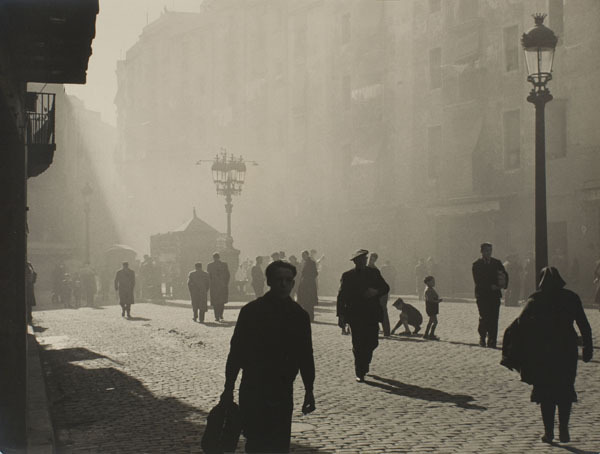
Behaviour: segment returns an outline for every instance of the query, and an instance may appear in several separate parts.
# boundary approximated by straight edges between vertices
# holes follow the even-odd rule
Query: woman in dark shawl
[[[522,363],[520,369],[522,380],[533,385],[531,401],[540,404],[545,431],[542,441],[551,443],[554,436],[554,422],[556,405],[559,411],[559,438],[561,442],[570,442],[568,426],[572,403],[578,401],[574,386],[576,376],[578,355],[577,336],[573,324],[575,320],[583,340],[583,362],[591,361],[593,351],[591,327],[587,319],[580,299],[577,294],[565,288],[566,284],[555,267],[545,267],[541,272],[539,290],[529,296],[526,306],[518,319],[519,331],[523,341]]]

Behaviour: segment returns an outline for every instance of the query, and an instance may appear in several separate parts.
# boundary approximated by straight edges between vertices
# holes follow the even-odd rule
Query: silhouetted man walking
[[[228,300],[228,288],[230,277],[230,273],[228,269],[227,263],[220,261],[220,254],[215,252],[213,255],[213,262],[209,263],[207,267],[207,271],[209,275],[211,304],[213,307],[216,321],[222,321],[223,319],[224,306]]]
[[[501,288],[506,288],[508,284],[508,275],[503,265],[499,260],[492,257],[492,244],[485,242],[480,245],[480,249],[482,257],[474,262],[472,266],[472,271],[475,288],[475,296],[479,313],[479,318],[478,331],[480,338],[480,346],[485,347],[487,338],[487,347],[496,348],[499,312],[502,297]]]
[[[341,284],[337,299],[337,309],[339,320],[339,326],[343,328],[346,322],[350,324],[355,365],[356,380],[364,383],[364,376],[368,373],[373,351],[378,347],[378,338],[379,324],[382,320],[382,310],[379,302],[380,297],[389,293],[389,287],[382,277],[378,269],[366,267],[368,250],[360,249],[353,254],[351,260],[355,263],[355,268],[344,273],[341,279]]]
[[[261,266],[264,259],[260,256],[257,256],[255,265],[252,267],[251,271],[252,285],[256,298],[263,296],[264,292],[265,277]]]
[[[199,319],[200,323],[203,323],[205,318],[205,313],[207,310],[207,295],[209,288],[209,277],[208,273],[202,270],[202,263],[195,263],[195,270],[190,272],[188,275],[188,281],[187,283],[190,294],[193,313],[193,320],[196,321]]]
[[[303,263],[297,295],[297,302],[309,315],[311,322],[314,321],[314,307],[318,304],[317,285],[317,277],[318,275],[317,266],[314,260],[310,257],[309,253],[306,249],[302,254]]]
[[[129,268],[128,262],[123,262],[122,269],[117,271],[114,282],[115,290],[118,291],[119,297],[119,302],[122,308],[122,316],[130,317],[130,310],[131,306],[134,302],[135,272]]]
[[[231,341],[230,353],[227,360],[225,388],[221,398],[222,402],[232,402],[235,384],[239,371],[243,370],[239,394],[239,401],[243,431],[246,441],[245,451],[251,453],[278,453],[289,452],[290,447],[293,404],[293,384],[299,370],[306,390],[301,412],[310,414],[315,408],[313,385],[315,374],[310,321],[306,312],[289,296],[294,284],[296,269],[288,263],[274,260],[266,269],[267,285],[271,288],[265,295],[247,304],[241,309]]]

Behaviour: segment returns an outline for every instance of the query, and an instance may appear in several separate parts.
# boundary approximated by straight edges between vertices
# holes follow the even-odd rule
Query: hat
[[[354,260],[359,257],[365,255],[366,255],[370,252],[367,250],[363,249],[359,249],[353,253],[350,260]]]

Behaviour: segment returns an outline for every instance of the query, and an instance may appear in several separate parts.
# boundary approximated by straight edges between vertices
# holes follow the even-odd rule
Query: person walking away
[[[496,348],[500,302],[502,295],[501,288],[506,288],[508,285],[509,277],[502,263],[497,259],[492,257],[492,243],[485,242],[480,245],[481,257],[472,264],[472,273],[475,286],[475,296],[479,314],[479,318],[478,331],[480,339],[479,343],[481,347],[486,347],[486,336],[487,338],[487,347],[492,348]]]
[[[300,262],[298,262],[297,258],[294,254],[289,257],[289,263],[295,267],[297,271],[297,274],[302,275]],[[292,299],[295,299],[297,294],[298,287],[300,280],[301,279],[295,279],[295,284],[290,295]]]
[[[557,406],[559,415],[559,440],[564,443],[570,442],[569,421],[573,402],[578,401],[574,385],[577,371],[578,351],[578,338],[572,322],[577,324],[583,344],[583,361],[588,362],[592,359],[593,353],[592,331],[586,316],[579,296],[574,292],[565,288],[566,284],[555,267],[544,267],[540,273],[539,290],[530,295],[521,314],[506,330],[503,343],[503,356],[501,364],[511,369],[516,369],[520,372],[522,381],[533,385],[530,401],[540,404],[541,412],[544,428],[543,442],[552,443],[554,435],[555,413]]]
[[[213,262],[209,263],[207,267],[207,271],[209,275],[209,285],[211,304],[213,307],[216,322],[223,321],[224,305],[228,302],[228,289],[230,277],[230,274],[227,263],[221,261],[219,253],[215,252],[213,255]]]
[[[309,315],[311,322],[314,321],[314,307],[318,304],[317,285],[317,279],[318,273],[316,264],[310,256],[309,252],[306,250],[302,252],[302,257],[303,263],[300,280],[298,287],[298,303]]]
[[[405,331],[399,335],[410,335],[411,333],[409,326],[413,326],[414,330],[412,334],[416,334],[420,331],[423,320],[422,315],[418,309],[411,305],[405,302],[402,298],[398,298],[392,305],[398,310],[400,311],[400,316],[399,320],[391,332],[392,335],[403,324]]]
[[[73,274],[72,285],[72,293],[75,307],[77,308],[81,307],[82,286],[80,277],[78,273]]]
[[[263,257],[257,255],[255,264],[251,270],[251,279],[252,285],[256,298],[263,296],[264,292],[265,277],[262,269]]]
[[[122,269],[118,270],[115,275],[114,284],[115,291],[117,291],[119,296],[119,303],[122,308],[122,317],[131,318],[131,306],[134,302],[135,272],[129,268],[129,262],[122,262]]]
[[[37,280],[37,274],[31,262],[27,261],[25,270],[26,296],[27,319],[27,323],[31,324],[33,320],[32,317],[32,307],[36,305],[36,303],[34,287]]]
[[[202,270],[202,263],[195,263],[195,270],[190,272],[188,275],[188,279],[187,283],[190,294],[191,301],[193,312],[193,321],[195,322],[199,319],[200,323],[204,323],[205,318],[205,314],[207,310],[207,295],[209,290],[210,280],[208,273]]]
[[[291,264],[281,261],[273,261],[266,269],[267,285],[271,288],[265,295],[245,305],[240,311],[231,341],[225,372],[226,376],[224,389],[220,401],[226,404],[232,402],[236,379],[241,368],[242,376],[239,391],[239,401],[243,432],[246,439],[245,451],[249,453],[287,453],[290,449],[293,402],[293,385],[299,370],[305,389],[302,411],[305,415],[315,410],[313,387],[315,372],[310,321],[307,313],[289,297],[297,271]]]
[[[367,267],[367,256],[369,252],[364,249],[359,249],[352,255],[351,259],[356,267],[342,274],[340,288],[337,296],[338,324],[342,329],[346,322],[350,325],[351,330],[355,369],[356,381],[362,383],[366,374],[368,373],[373,353],[378,345],[379,324],[382,320],[382,311],[379,302],[380,297],[389,293],[389,286],[382,277],[378,269]]]
[[[388,294],[382,295],[379,300],[382,312],[382,319],[381,323],[384,337],[390,337],[390,327],[389,316],[387,308],[387,304],[389,296],[389,292]],[[376,261],[378,260],[378,254],[374,252],[370,255],[367,266],[371,268],[378,269],[376,265]]]
[[[415,267],[415,283],[416,293],[417,297],[421,300],[423,299],[423,281],[427,274],[427,267],[425,262],[423,258],[419,258],[417,263]]]
[[[64,305],[64,307],[68,308],[72,307],[71,301],[72,297],[72,281],[71,277],[69,273],[65,273],[61,282],[60,291],[60,300]]]
[[[435,330],[438,324],[437,316],[439,312],[439,303],[443,301],[443,299],[439,297],[435,289],[435,277],[430,275],[424,279],[424,284],[426,285],[425,298],[426,312],[429,317],[429,319],[423,338],[431,340],[440,340],[435,334]]]

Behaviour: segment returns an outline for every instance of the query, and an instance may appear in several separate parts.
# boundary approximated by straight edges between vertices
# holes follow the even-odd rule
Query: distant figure
[[[90,307],[94,306],[94,298],[97,291],[96,274],[90,266],[90,264],[86,262],[82,268],[79,273],[82,286],[83,293],[85,298],[86,305]]]
[[[481,258],[475,261],[472,266],[472,273],[475,286],[475,296],[479,313],[479,320],[478,331],[480,339],[479,343],[481,347],[486,347],[486,335],[487,337],[487,347],[492,348],[496,348],[500,302],[502,296],[501,289],[508,287],[508,275],[502,263],[497,259],[492,257],[492,244],[485,242],[480,245]]]
[[[293,383],[299,370],[306,390],[302,410],[305,415],[315,410],[313,387],[315,372],[309,316],[289,296],[294,284],[295,268],[287,262],[275,261],[266,268],[267,283],[271,289],[265,295],[245,305],[240,312],[231,341],[231,345],[226,365],[226,379],[221,401],[225,403],[233,402],[233,393],[239,370],[243,370],[239,394],[239,404],[242,417],[243,432],[246,439],[245,451],[255,453],[282,453],[290,451],[292,413],[293,409]]]
[[[297,300],[300,305],[309,315],[311,322],[314,321],[314,307],[318,304],[317,285],[317,279],[318,273],[316,264],[310,256],[308,251],[306,250],[302,252],[302,259],[303,263],[302,270],[298,287],[298,296]]]
[[[275,261],[279,261],[280,259],[280,253],[278,252],[273,252],[271,255],[271,263]]]
[[[389,260],[385,262],[384,266],[381,267],[380,271],[384,279],[390,287],[390,294],[395,293],[396,289],[395,282],[396,284],[396,278],[397,272],[394,266],[390,264]]]
[[[27,311],[27,323],[30,324],[32,323],[32,307],[36,305],[36,303],[34,287],[37,280],[37,274],[31,262],[27,261],[26,263],[25,274],[26,305]]]
[[[265,277],[262,269],[263,257],[257,255],[255,265],[253,266],[251,271],[252,285],[256,298],[262,297],[264,293]]]
[[[534,261],[530,255],[525,260],[523,265],[521,286],[522,288],[522,299],[526,300],[530,294],[536,290],[535,275],[535,266]]]
[[[207,310],[207,296],[209,288],[209,277],[208,273],[202,270],[202,263],[195,263],[195,270],[190,272],[188,275],[188,279],[187,283],[190,294],[193,313],[193,321],[197,321],[199,319],[200,323],[204,323],[205,318],[205,314]]]
[[[209,263],[207,267],[207,271],[210,279],[210,293],[211,305],[213,306],[216,322],[223,321],[224,305],[228,302],[228,288],[230,277],[230,275],[227,263],[221,261],[219,253],[215,252],[213,255],[213,262]]]
[[[565,283],[555,267],[545,267],[541,272],[539,290],[530,296],[522,313],[507,329],[504,334],[502,365],[520,371],[522,381],[533,385],[531,401],[540,404],[544,428],[543,442],[552,443],[554,435],[555,410],[558,405],[559,419],[559,440],[564,443],[570,442],[569,423],[572,403],[577,401],[577,396],[574,386],[577,370],[578,352],[578,338],[572,322],[577,322],[583,345],[583,362],[589,362],[593,355],[592,332],[580,299],[577,294],[565,288]]]
[[[242,298],[245,294],[246,278],[246,270],[243,262],[239,264],[239,265],[237,270],[235,274],[235,284],[237,291]]]
[[[75,273],[72,278],[72,294],[75,307],[78,308],[81,306],[82,288],[82,284],[78,273]]]
[[[423,258],[419,258],[416,266],[415,267],[415,291],[418,298],[422,300],[424,296],[423,290],[424,290],[423,280],[427,275],[427,267],[425,262]]]
[[[289,257],[289,263],[295,267],[297,271],[297,274],[301,276],[302,275],[301,270],[301,266],[300,262],[298,262],[297,258],[294,254]],[[300,279],[295,279],[295,283],[291,293],[290,295],[292,299],[295,299],[300,281]]]
[[[61,294],[62,282],[64,278],[65,270],[64,264],[60,263],[56,263],[52,271],[52,304],[64,304],[61,300]]]
[[[513,254],[508,256],[507,259],[503,265],[506,271],[511,278],[510,284],[507,288],[505,294],[505,306],[518,306],[521,292],[521,268],[517,256]]]
[[[414,327],[414,330],[412,334],[416,334],[420,331],[423,320],[422,315],[418,309],[408,303],[404,302],[402,298],[398,298],[393,304],[396,309],[400,311],[400,317],[395,327],[392,329],[391,334],[394,334],[397,329],[401,326],[404,326],[405,331],[399,334],[401,335],[410,335],[411,333],[409,325]]]
[[[69,273],[65,273],[61,282],[60,288],[59,292],[60,300],[64,306],[64,307],[68,308],[73,307],[71,303],[72,297],[72,279]]]
[[[381,321],[384,337],[389,337],[391,333],[390,328],[389,316],[387,308],[387,304],[389,296],[389,293],[381,296],[379,300],[382,312],[382,321]],[[368,260],[368,267],[372,268],[377,269],[376,263],[378,259],[378,253],[372,252]]]
[[[130,310],[131,310],[131,306],[134,302],[135,272],[129,268],[129,262],[122,262],[122,269],[117,271],[114,281],[114,287],[119,296],[119,303],[122,308],[122,317],[131,317]]]
[[[279,251],[279,260],[286,262],[287,261],[286,257],[286,253],[283,251]]]
[[[435,330],[438,324],[437,316],[439,312],[439,303],[443,301],[439,296],[435,289],[435,277],[430,275],[425,277],[424,282],[426,286],[425,297],[426,312],[429,317],[429,319],[423,338],[431,340],[440,340],[435,334]]]
[[[389,292],[389,287],[377,269],[366,267],[368,250],[360,249],[353,254],[351,258],[354,263],[355,268],[344,273],[341,278],[341,283],[337,298],[337,305],[338,325],[343,328],[347,322],[351,328],[353,351],[354,356],[356,381],[362,383],[371,363],[373,352],[378,347],[378,340],[379,324],[382,320],[382,312],[379,298]]]

